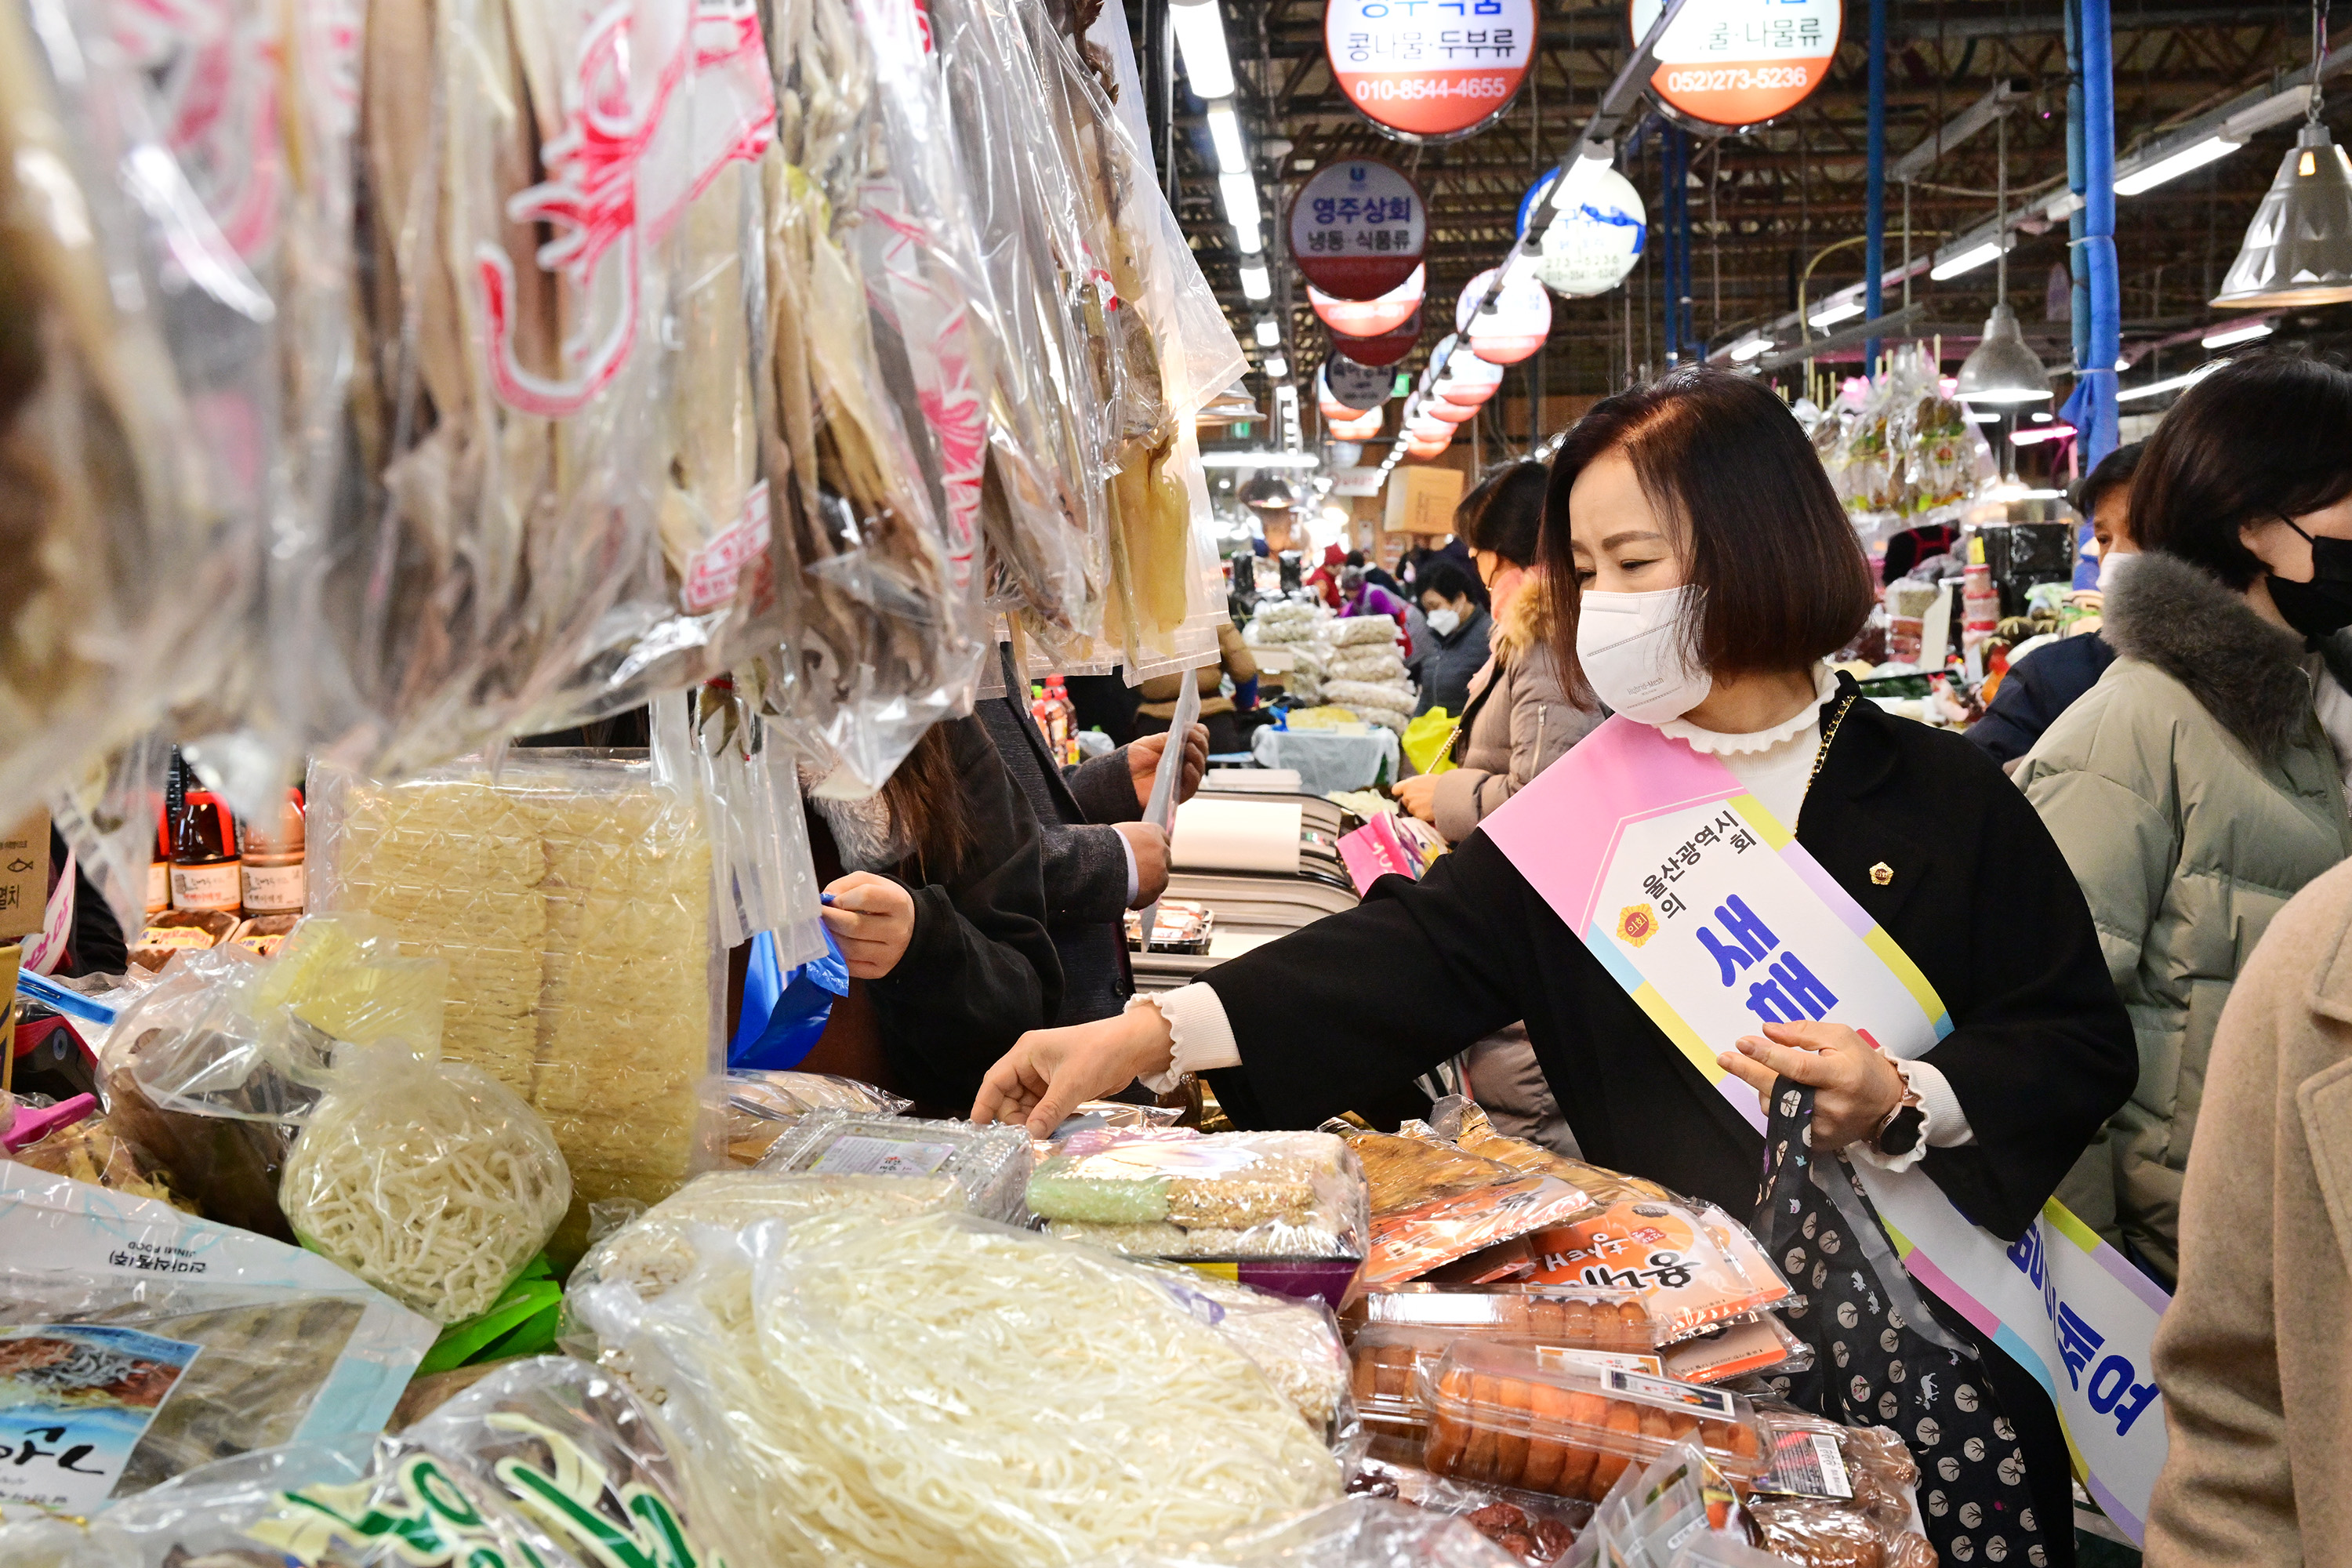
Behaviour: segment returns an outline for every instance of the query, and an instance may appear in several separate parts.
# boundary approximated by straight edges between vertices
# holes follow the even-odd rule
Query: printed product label
[[[1828,1434],[1813,1432],[1782,1433],[1777,1440],[1770,1468],[1756,1489],[1793,1496],[1845,1500],[1853,1496],[1847,1469],[1836,1440]]]
[[[234,911],[239,908],[242,892],[239,863],[225,862],[217,864],[194,867],[173,865],[169,872],[173,907],[184,910],[219,910]]]
[[[1735,1419],[1735,1408],[1728,1394],[1679,1383],[1663,1377],[1625,1371],[1613,1371],[1604,1373],[1604,1385],[1612,1393],[1644,1402],[1677,1408],[1704,1416]]]
[[[202,1347],[118,1326],[39,1325],[0,1331],[0,1502],[18,1502],[79,1515],[93,1512],[105,1502],[160,1406]]]
[[[762,479],[748,492],[737,521],[690,554],[681,595],[686,607],[694,614],[705,613],[735,600],[744,568],[751,564],[755,571],[755,591],[765,596],[767,573],[767,552],[772,532],[768,484]]]
[[[148,870],[145,895],[145,911],[152,914],[169,909],[171,899],[170,868],[168,862],[151,861]]]
[[[1541,1345],[1536,1352],[1540,1365],[1550,1371],[1573,1370],[1604,1373],[1618,1371],[1637,1373],[1655,1376],[1663,1374],[1660,1359],[1654,1354],[1598,1351]]]
[[[305,907],[307,893],[306,864],[300,862],[283,866],[257,866],[247,862],[242,868],[243,902],[245,910],[256,913],[300,913]]]
[[[168,949],[205,950],[213,945],[213,936],[200,928],[183,926],[160,927],[151,926],[142,931],[138,945]]]
[[[921,1176],[934,1174],[957,1151],[954,1144],[863,1136],[845,1136],[835,1141],[811,1168],[817,1173],[867,1174],[896,1176]]]

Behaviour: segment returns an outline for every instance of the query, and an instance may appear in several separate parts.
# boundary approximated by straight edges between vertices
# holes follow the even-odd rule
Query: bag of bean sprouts
[[[445,1325],[488,1310],[553,1234],[571,1203],[571,1174],[547,1123],[520,1096],[481,1069],[417,1055],[399,1041],[367,1047],[339,1046],[330,1088],[310,1113],[281,1172],[278,1201],[299,1241],[425,1317]]]

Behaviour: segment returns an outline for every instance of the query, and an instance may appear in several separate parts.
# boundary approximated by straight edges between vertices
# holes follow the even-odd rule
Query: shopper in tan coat
[[[2279,912],[2240,977],[2215,1034],[2198,1137],[2189,1156],[2181,1205],[2181,1282],[2155,1339],[2156,1373],[2165,1394],[2170,1451],[2153,1500],[2145,1549],[2148,1568],[2352,1564],[2352,865],[2319,878]]]

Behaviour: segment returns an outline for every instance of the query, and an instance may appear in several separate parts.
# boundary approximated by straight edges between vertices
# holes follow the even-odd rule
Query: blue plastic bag
[[[828,930],[824,932],[826,951],[823,956],[786,972],[779,969],[772,932],[755,933],[744,985],[740,1026],[728,1052],[730,1069],[787,1070],[795,1067],[807,1056],[825,1029],[834,1002],[846,995],[849,981],[845,962]]]

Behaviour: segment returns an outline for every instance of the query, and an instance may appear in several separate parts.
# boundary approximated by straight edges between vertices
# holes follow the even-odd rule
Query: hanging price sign
[[[1689,0],[1655,52],[1658,64],[1649,85],[1660,102],[1681,118],[1703,126],[1746,130],[1786,112],[1808,98],[1824,80],[1840,42],[1843,15],[1840,0]],[[1630,24],[1635,39],[1643,36],[1663,11],[1662,0],[1629,0]]]
[[[1393,365],[1406,357],[1417,343],[1422,331],[1422,312],[1417,309],[1403,325],[1376,337],[1357,338],[1333,334],[1334,348],[1338,353],[1364,364],[1383,366]]]
[[[1319,374],[1332,402],[1349,413],[1358,416],[1381,407],[1391,395],[1394,377],[1391,370],[1355,361],[1341,354],[1335,354],[1327,360]]]
[[[1308,300],[1315,315],[1335,332],[1356,337],[1377,336],[1402,325],[1421,304],[1425,291],[1425,267],[1417,267],[1404,283],[1374,300],[1360,301],[1340,300],[1309,284]]]
[[[1384,132],[1406,142],[1440,142],[1463,137],[1481,129],[1508,107],[1535,58],[1536,24],[1533,0],[1328,0],[1325,20],[1326,54],[1332,74],[1353,106]]]
[[[1293,258],[1311,286],[1341,301],[1374,301],[1406,284],[1421,268],[1427,235],[1427,205],[1411,178],[1402,171],[1378,160],[1356,160],[1327,164],[1306,182],[1291,205],[1288,238]]]

